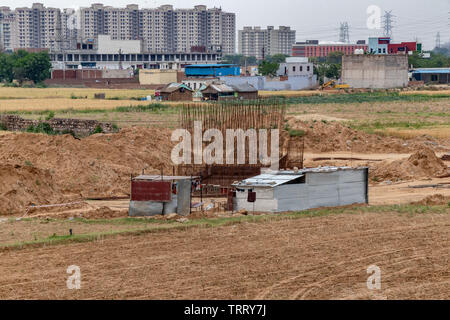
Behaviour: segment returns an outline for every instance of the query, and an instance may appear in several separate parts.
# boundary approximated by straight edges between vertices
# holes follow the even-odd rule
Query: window
[[[296,68],[297,67],[293,66],[293,72],[297,71],[296,70]]]
[[[307,70],[309,73],[310,70],[310,66],[307,66]]]

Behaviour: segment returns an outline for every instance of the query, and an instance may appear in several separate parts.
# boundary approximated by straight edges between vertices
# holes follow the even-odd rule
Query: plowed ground
[[[195,228],[136,236],[121,236],[94,242],[6,251],[0,252],[0,299],[208,299],[440,299],[450,299],[450,215],[446,214],[424,214],[372,213],[350,214],[253,223],[244,223],[216,228]],[[66,286],[67,275],[66,270],[71,264],[81,267],[81,290],[68,290]],[[382,289],[378,291],[367,290],[367,267],[377,265],[381,270]]]

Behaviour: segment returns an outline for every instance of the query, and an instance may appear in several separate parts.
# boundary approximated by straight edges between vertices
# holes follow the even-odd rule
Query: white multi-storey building
[[[13,34],[14,42],[18,48],[46,48],[50,50],[59,50],[61,47],[62,38],[61,37],[61,13],[60,9],[54,8],[45,8],[42,4],[36,3],[30,8],[16,8],[14,12],[14,24],[15,26]]]
[[[14,14],[9,7],[0,7],[0,51],[11,51],[14,49],[15,45],[14,32],[15,28],[14,19]]]
[[[166,5],[155,8],[149,8],[139,9],[138,5],[128,5],[124,8],[117,8],[97,3],[77,10],[67,9],[46,8],[43,4],[36,3],[30,8],[16,8],[13,12],[7,7],[0,7],[0,18],[2,22],[8,21],[11,25],[1,26],[1,39],[11,38],[11,40],[2,40],[12,48],[46,48],[51,51],[70,50],[78,49],[79,45],[87,44],[94,48],[99,35],[105,35],[110,36],[112,40],[142,40],[142,52],[157,53],[183,53],[216,51],[225,54],[235,54],[235,37],[236,19],[234,13],[225,12],[218,8],[208,8],[202,4],[189,9],[174,9],[172,5]]]
[[[286,26],[280,26],[279,29],[275,29],[272,25],[266,28],[268,29],[263,29],[260,27],[244,27],[244,29],[239,31],[239,53],[245,56],[253,56],[260,60],[269,55],[282,54],[291,55],[292,47],[295,42],[296,35],[296,31]]]

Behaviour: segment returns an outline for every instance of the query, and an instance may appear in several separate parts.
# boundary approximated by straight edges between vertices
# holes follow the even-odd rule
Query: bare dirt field
[[[270,221],[258,223],[243,223],[215,228],[193,228],[136,236],[120,236],[92,242],[6,251],[0,252],[0,299],[7,299],[376,299],[450,299],[449,241],[450,237],[450,217],[448,213],[401,214],[394,212],[360,213]],[[68,290],[66,286],[67,275],[66,270],[72,264],[81,268],[81,290]],[[368,290],[366,284],[368,278],[367,267],[375,265],[381,269],[382,290],[378,291]]]
[[[41,118],[53,107],[56,117],[90,119],[116,123],[122,130],[114,134],[97,134],[81,139],[66,135],[0,132],[0,299],[106,299],[364,299],[450,299],[449,247],[450,225],[450,163],[445,156],[450,150],[449,98],[421,101],[353,102],[348,95],[346,103],[306,103],[289,106],[284,132],[299,146],[305,144],[305,166],[369,166],[369,207],[331,208],[308,212],[266,216],[243,213],[238,215],[227,212],[197,213],[185,220],[179,218],[135,219],[127,218],[130,174],[172,172],[170,134],[177,125],[177,108],[145,109],[115,108],[147,94],[143,91],[106,91],[107,97],[118,100],[93,100],[94,91],[81,89],[33,89],[27,97],[27,91],[4,88],[0,90],[0,106],[15,103],[10,110],[26,117]],[[81,266],[83,288],[79,291],[66,290],[67,268],[71,265]],[[377,265],[382,269],[382,291],[367,290],[367,267]],[[34,209],[30,206],[68,203],[54,208]],[[105,198],[123,199],[96,201],[91,198]],[[302,93],[304,99],[317,92]],[[69,102],[73,103],[72,110],[66,110]]]

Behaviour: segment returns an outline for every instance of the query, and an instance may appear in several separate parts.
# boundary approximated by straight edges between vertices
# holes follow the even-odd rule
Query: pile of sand
[[[448,169],[442,160],[437,157],[433,150],[425,147],[422,147],[407,159],[398,160],[391,162],[383,162],[376,164],[370,172],[372,181],[384,181],[389,180],[394,182],[398,181],[409,180],[420,178],[430,178],[442,176],[448,173]]]
[[[5,215],[14,213],[25,214],[26,207],[33,205],[56,203],[61,203],[67,199],[55,186],[55,182],[49,170],[37,168],[27,165],[0,164],[0,213]]]
[[[354,130],[338,122],[318,121],[302,121],[295,117],[288,117],[287,125],[293,130],[302,130],[305,134],[305,148],[307,151],[322,152],[351,151],[361,153],[389,153],[391,152],[404,153],[412,152],[423,146],[427,146],[436,151],[444,151],[437,140],[429,136],[424,136],[418,137],[412,140],[404,140],[400,138],[382,136],[374,134],[370,134],[360,131]],[[301,148],[303,143],[302,138],[293,137],[294,142],[298,143],[298,147]]]
[[[445,196],[441,194],[436,194],[427,197],[422,200],[417,202],[413,202],[412,204],[417,205],[425,205],[429,206],[436,205],[446,205],[450,203],[450,198],[449,196]]]
[[[130,186],[130,174],[136,175],[141,173],[143,169],[150,174],[158,174],[163,168],[166,173],[172,173],[172,164],[170,155],[173,144],[170,140],[171,132],[167,129],[127,128],[116,134],[99,134],[78,140],[69,135],[51,136],[42,134],[14,133],[0,136],[0,163],[3,164],[0,171],[0,215],[13,214],[22,212],[27,205],[34,204],[39,205],[53,203],[61,203],[75,199],[95,197],[106,197],[125,196],[129,194]]]

